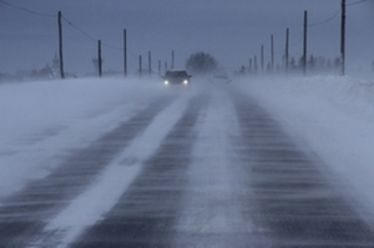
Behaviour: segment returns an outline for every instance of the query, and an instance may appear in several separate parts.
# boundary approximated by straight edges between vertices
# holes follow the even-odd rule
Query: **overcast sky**
[[[221,65],[232,68],[245,64],[249,57],[259,53],[259,48],[262,42],[268,47],[271,33],[275,34],[276,40],[277,58],[279,62],[283,52],[285,27],[290,27],[292,40],[292,54],[298,58],[301,54],[302,22],[304,9],[309,10],[310,23],[317,23],[327,19],[339,11],[341,0],[163,0],[3,0],[12,4],[54,16],[59,9],[73,23],[96,39],[101,39],[109,46],[103,48],[105,69],[122,70],[122,52],[111,47],[120,48],[122,43],[122,28],[128,28],[130,70],[135,72],[139,53],[145,56],[148,49],[153,52],[154,62],[159,59],[170,60],[170,49],[176,49],[177,67],[183,67],[187,56],[194,51],[206,51],[212,53]],[[57,18],[34,15],[5,5],[0,3],[0,72],[11,72],[42,67],[52,59],[57,50]],[[348,7],[347,53],[349,65],[353,67],[374,59],[374,0],[369,0],[363,3]],[[64,23],[66,70],[80,73],[93,71],[92,59],[96,52],[96,43]],[[337,56],[339,52],[339,15],[326,24],[310,27],[310,52],[316,55]],[[350,3],[357,2],[357,0],[346,0]]]

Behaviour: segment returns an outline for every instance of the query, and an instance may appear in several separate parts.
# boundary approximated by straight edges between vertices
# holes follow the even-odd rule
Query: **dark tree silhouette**
[[[188,59],[186,63],[186,67],[189,72],[197,74],[205,74],[210,73],[216,70],[218,66],[217,62],[213,56],[207,53],[201,52],[197,52],[199,53],[192,54]]]

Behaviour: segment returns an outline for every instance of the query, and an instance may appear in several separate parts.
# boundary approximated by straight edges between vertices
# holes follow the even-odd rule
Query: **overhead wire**
[[[11,8],[33,15],[42,17],[53,18],[57,18],[57,15],[46,13],[44,13],[31,9],[18,5],[14,4],[4,0],[0,0],[0,4],[4,5]],[[64,21],[72,28],[74,29],[90,40],[93,41],[97,42],[98,39],[89,33],[84,30],[64,16],[62,16]],[[115,50],[123,50],[120,48],[104,42],[102,42],[102,45],[110,49]]]
[[[337,11],[329,17],[324,20],[318,22],[312,23],[308,25],[310,27],[322,25],[330,22],[334,20],[340,15],[340,11]],[[357,5],[362,4],[368,1],[369,0],[358,0],[356,1],[351,3],[347,3],[346,6],[353,6]]]
[[[311,23],[307,26],[312,27],[322,25],[330,22],[334,20],[339,16],[340,12],[338,11],[335,12],[335,13],[331,15],[327,18],[323,20],[317,22]]]
[[[96,41],[95,42],[99,39],[97,39],[91,35],[90,34],[79,27],[72,22],[63,15],[62,16],[63,20],[72,28],[78,32],[80,33],[87,38],[92,41]]]
[[[350,3],[347,4],[347,6],[353,6],[361,4],[366,2],[369,0],[357,0],[357,1]]]
[[[29,14],[40,16],[43,17],[54,18],[58,17],[56,15],[45,13],[39,12],[28,8],[11,3],[8,2],[3,0],[0,0],[0,4],[2,4],[11,8],[12,8],[25,12]]]
[[[66,17],[63,14],[63,19],[69,26],[75,30],[80,33],[88,39],[94,42],[97,42],[99,39],[95,37],[80,27],[75,24]],[[112,45],[105,42],[102,42],[102,44],[103,46],[113,50],[121,50],[123,49]]]

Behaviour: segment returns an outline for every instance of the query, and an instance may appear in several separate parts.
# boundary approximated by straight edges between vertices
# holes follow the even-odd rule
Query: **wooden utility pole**
[[[142,76],[143,69],[142,66],[142,55],[139,55],[139,62],[138,60],[139,64],[139,69],[138,67],[139,72],[138,70],[139,76]]]
[[[307,30],[308,24],[308,11],[305,10],[304,13],[304,34],[303,51],[303,61],[302,59],[303,67],[303,72],[305,76],[307,72],[307,48],[308,42],[307,44],[308,34],[308,28]]]
[[[59,57],[60,75],[63,80],[65,77],[64,67],[63,50],[63,39],[62,22],[62,13],[60,10],[58,13],[58,25],[59,43]]]
[[[101,40],[98,40],[98,71],[99,77],[102,77],[102,63],[103,65],[102,60],[102,49]]]
[[[264,47],[265,46],[261,45],[261,71],[264,72]]]
[[[254,72],[257,73],[258,71],[258,67],[257,56],[254,56]]]
[[[274,69],[275,58],[274,55],[275,57],[274,52],[274,36],[272,33],[271,38],[271,71],[275,70]]]
[[[148,74],[151,75],[152,73],[152,55],[151,51],[148,51]]]
[[[287,73],[289,69],[289,28],[287,28],[286,31],[286,35],[285,50],[285,67]]]
[[[158,75],[161,75],[162,73],[162,64],[161,60],[158,60]]]
[[[176,51],[172,50],[171,55],[171,69],[174,70],[175,68],[175,52]]]
[[[165,74],[168,70],[168,64],[165,60],[164,64],[164,68]]]
[[[128,30],[124,29],[123,34],[123,48],[124,64],[124,76],[127,77],[128,73],[127,55],[127,31]]]
[[[248,72],[252,72],[253,68],[253,60],[251,57],[249,60],[249,66],[248,64],[249,68],[248,66]]]
[[[344,76],[346,72],[345,73],[346,67],[345,69],[346,65],[346,0],[342,0],[341,3],[341,44],[341,71],[342,69],[341,74]]]

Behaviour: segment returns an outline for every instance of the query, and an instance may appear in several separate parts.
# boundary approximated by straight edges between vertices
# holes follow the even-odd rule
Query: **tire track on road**
[[[73,198],[85,189],[95,179],[111,160],[127,146],[138,135],[143,132],[156,116],[173,101],[172,97],[164,99],[159,99],[127,121],[108,133],[86,148],[81,149],[69,155],[65,161],[54,171],[46,178],[30,183],[21,191],[3,201],[0,210],[0,247],[25,247],[28,242],[38,233],[42,231],[47,221],[70,202]]]
[[[254,197],[253,201],[259,206],[255,214],[258,227],[263,228],[263,235],[272,243],[271,247],[374,247],[374,237],[373,232],[365,222],[358,215],[348,199],[344,197],[339,189],[344,188],[334,177],[317,157],[313,157],[298,147],[283,131],[270,115],[253,101],[240,95],[235,97],[235,105],[241,128],[242,138],[238,145],[238,154],[247,165],[247,171]]]

